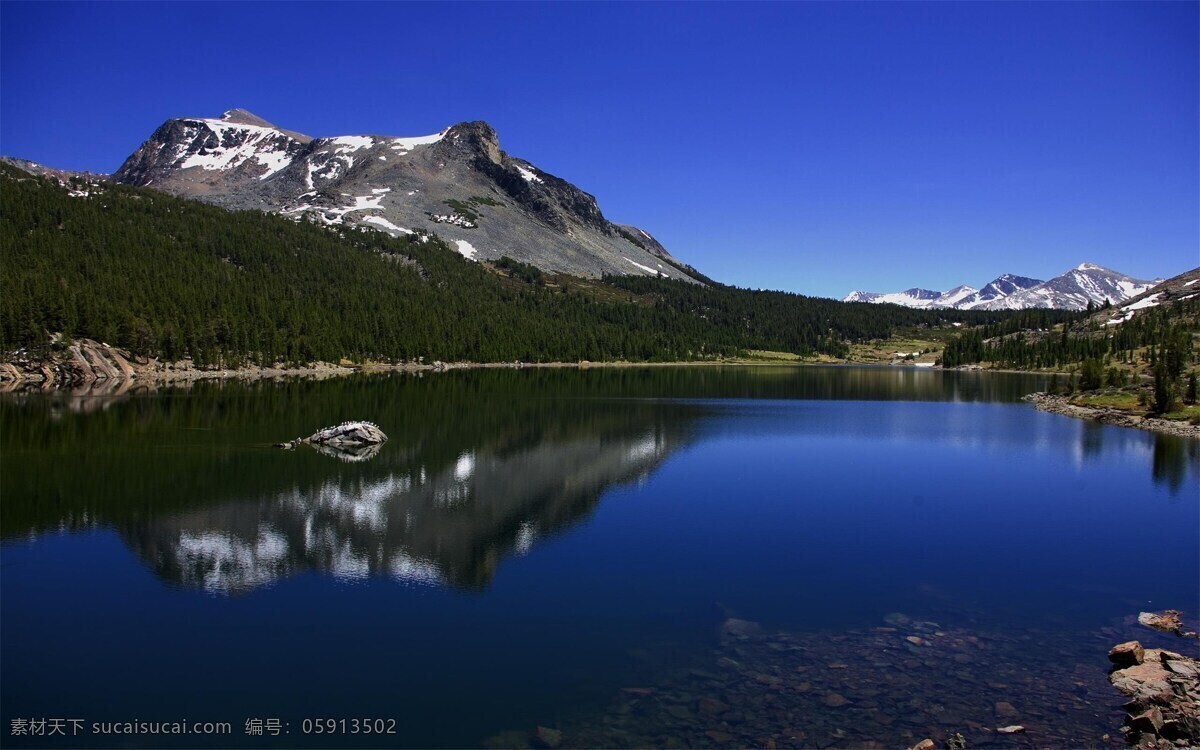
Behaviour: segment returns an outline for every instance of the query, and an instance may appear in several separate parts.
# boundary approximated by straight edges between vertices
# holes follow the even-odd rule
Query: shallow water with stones
[[[705,368],[503,371],[218,385],[155,392],[8,394],[0,401],[0,563],[0,707],[6,728],[21,717],[227,721],[236,730],[219,744],[238,747],[717,746],[809,747],[896,746],[962,734],[969,747],[1119,745],[1120,699],[1105,682],[1107,648],[1128,637],[1182,651],[1187,647],[1131,622],[1141,609],[1197,610],[1200,451],[1194,442],[1037,413],[1019,397],[1044,385],[1038,377],[892,368]],[[366,457],[273,449],[274,444],[349,418],[378,422],[390,440]],[[305,733],[314,719],[394,719],[396,734]],[[109,746],[112,738],[8,736],[6,747]],[[253,719],[278,719],[279,736],[246,734]],[[212,738],[169,737],[170,747],[212,746]],[[130,746],[164,747],[162,736],[121,738]]]

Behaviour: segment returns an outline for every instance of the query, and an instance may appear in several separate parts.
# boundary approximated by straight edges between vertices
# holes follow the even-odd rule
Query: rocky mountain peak
[[[483,121],[462,122],[434,134],[422,136],[348,135],[314,138],[282,129],[246,109],[234,108],[212,118],[183,117],[166,121],[130,156],[112,177],[117,183],[143,186],[229,208],[274,211],[294,219],[396,234],[437,233],[468,260],[481,261],[508,256],[548,271],[595,277],[605,274],[660,276],[697,281],[704,277],[670,255],[650,234],[637,227],[613,223],[604,216],[594,196],[526,160],[502,152],[495,128]]]
[[[502,161],[502,154],[497,133],[486,121],[472,121],[456,124],[447,130],[442,141],[444,147],[481,155],[493,164],[499,165]]]
[[[279,129],[273,124],[244,109],[238,108],[234,108],[224,112],[219,119],[226,122],[237,124],[241,124],[274,129]]]

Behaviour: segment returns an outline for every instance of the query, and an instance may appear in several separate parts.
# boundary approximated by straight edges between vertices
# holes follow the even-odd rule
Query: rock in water
[[[1124,730],[1129,743],[1141,747],[1162,747],[1174,743],[1184,746],[1200,745],[1200,660],[1163,649],[1145,649],[1139,663],[1121,668],[1115,667],[1109,678],[1112,685],[1130,699],[1123,707],[1127,713]]]
[[[1182,635],[1182,613],[1177,610],[1166,610],[1161,613],[1141,612],[1138,616],[1138,622],[1143,625],[1164,632],[1171,632]]]
[[[292,449],[302,443],[306,443],[316,446],[325,446],[341,450],[354,449],[370,446],[377,446],[387,441],[387,437],[377,425],[364,421],[348,421],[339,425],[319,430],[308,437],[277,444],[279,448]]]
[[[375,445],[385,443],[388,438],[379,427],[373,423],[362,421],[350,421],[336,426],[323,429],[306,438],[305,442],[319,445],[342,446]]]

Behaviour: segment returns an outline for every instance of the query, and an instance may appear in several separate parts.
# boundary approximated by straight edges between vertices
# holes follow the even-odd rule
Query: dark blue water
[[[860,368],[772,368],[480,373],[220,387],[105,397],[13,396],[2,402],[1,678],[4,746],[518,746],[540,726],[563,729],[566,744],[722,745],[702,731],[723,727],[741,743],[769,737],[790,745],[780,726],[809,728],[795,747],[872,740],[894,746],[957,728],[984,745],[1002,740],[975,725],[999,726],[993,702],[1027,700],[1025,723],[1045,729],[1038,743],[1097,742],[1121,721],[1104,683],[1105,653],[1141,609],[1200,610],[1200,454],[1197,443],[1040,413],[1018,400],[1041,384],[1029,376]],[[719,719],[622,704],[622,687],[645,687],[686,704],[698,697],[685,676],[728,657],[751,678],[783,662],[718,634],[729,617],[749,620],[808,652],[830,643],[848,671],[801,672],[816,696],[836,689],[880,724],[851,720],[827,728],[829,708],[716,681],[702,689],[741,708]],[[943,665],[920,652],[892,668],[865,636],[894,612],[936,624],[944,643],[978,636],[991,646]],[[372,418],[392,437],[378,454],[360,462],[268,445],[347,418]],[[230,722],[230,736],[98,736],[92,723],[134,721]],[[304,734],[320,718],[395,720],[393,735]],[[71,737],[11,736],[19,718],[83,718],[85,729]],[[886,689],[888,678],[922,668],[930,696],[915,708],[912,685]],[[252,719],[278,719],[280,735],[246,736]],[[1045,670],[1077,671],[1076,679],[1040,679]]]

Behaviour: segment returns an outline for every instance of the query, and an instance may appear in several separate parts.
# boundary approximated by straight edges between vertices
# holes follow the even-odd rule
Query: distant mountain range
[[[1158,279],[1149,281],[1136,279],[1096,264],[1084,263],[1048,281],[1009,274],[1002,275],[979,289],[963,285],[944,292],[915,288],[893,293],[852,292],[842,300],[848,302],[891,303],[913,308],[940,308],[994,310],[1040,308],[1083,310],[1091,303],[1097,306],[1107,301],[1118,304],[1141,294],[1162,281]]]
[[[495,259],[505,255],[549,271],[594,278],[604,274],[661,276],[679,279],[704,279],[695,270],[674,258],[645,230],[607,220],[593,196],[527,161],[502,152],[496,132],[485,122],[464,122],[422,138],[364,135],[315,138],[278,127],[242,109],[231,109],[218,118],[175,118],[164,123],[110,176],[57,170],[18,158],[4,160],[26,171],[65,178],[74,176],[150,188],[232,209],[260,209],[322,224],[369,228],[395,235],[436,233],[470,260]]]

